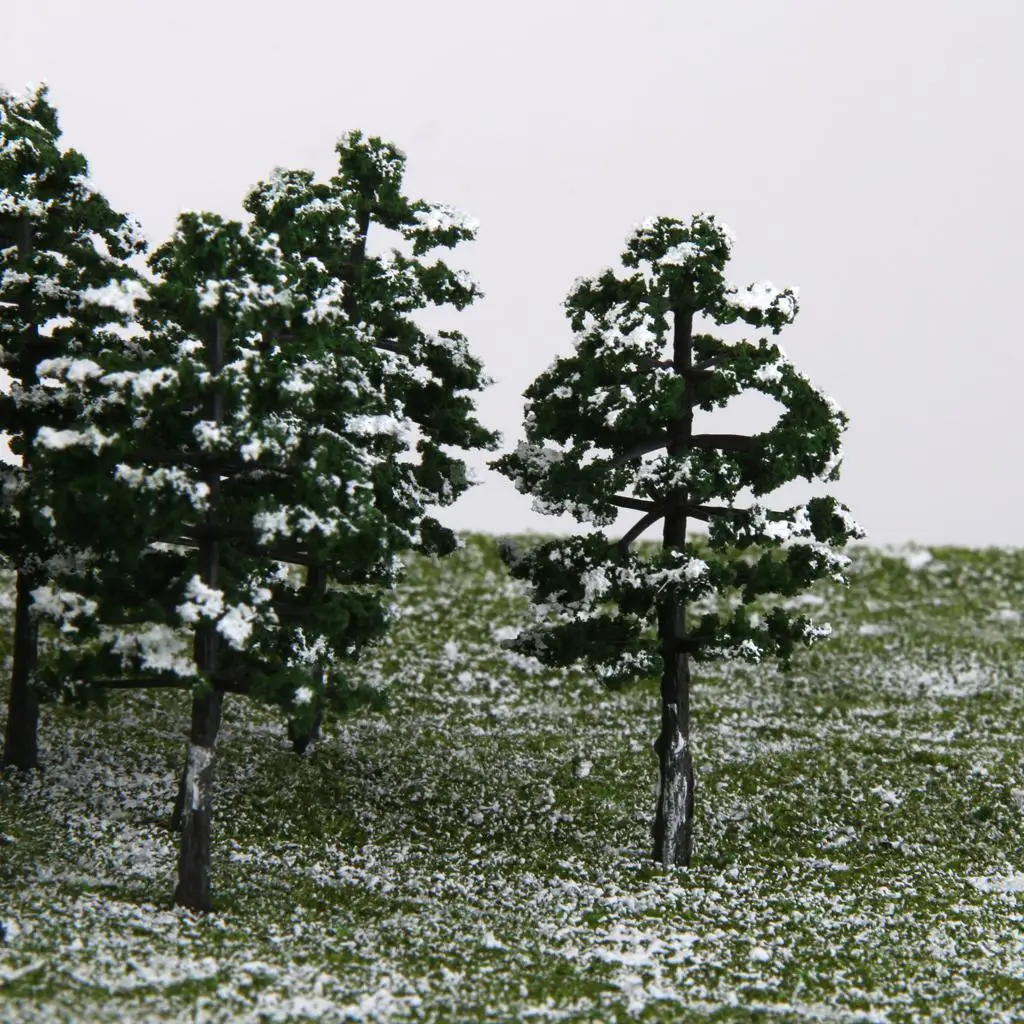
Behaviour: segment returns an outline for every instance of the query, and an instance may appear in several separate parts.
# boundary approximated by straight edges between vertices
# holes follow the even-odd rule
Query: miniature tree
[[[307,170],[277,170],[269,181],[257,184],[244,204],[256,223],[277,239],[292,277],[298,310],[292,321],[318,324],[324,333],[356,330],[371,354],[365,364],[369,386],[388,396],[401,411],[399,418],[378,419],[373,426],[389,437],[395,458],[377,467],[374,504],[386,515],[389,547],[443,556],[457,548],[457,537],[426,510],[452,504],[471,484],[463,459],[452,451],[495,448],[497,436],[476,420],[472,394],[488,384],[462,333],[453,330],[427,331],[413,319],[417,310],[450,305],[461,311],[481,294],[472,281],[437,258],[429,263],[421,257],[438,248],[449,248],[474,237],[478,222],[447,205],[409,199],[403,192],[405,155],[391,144],[350,130],[337,141],[338,173],[321,183]],[[371,229],[383,228],[396,234],[411,248],[411,256],[394,248],[373,256],[366,247]],[[294,720],[289,726],[297,749],[301,749],[320,721],[318,713],[301,728]],[[328,576],[314,565],[306,576],[311,599],[328,585]]]
[[[75,436],[83,412],[75,394],[48,380],[47,365],[84,365],[82,355],[132,346],[124,337],[134,298],[143,290],[127,260],[145,247],[136,223],[114,211],[89,182],[87,160],[74,150],[61,150],[59,121],[43,86],[19,98],[0,89],[0,364],[10,377],[9,388],[0,395],[0,424],[11,438],[11,450],[21,464],[1,463],[0,547],[7,567],[16,572],[12,673],[2,764],[30,770],[38,765],[37,727],[38,703],[34,675],[38,660],[38,607],[52,599],[51,580],[76,560],[91,557],[87,547],[73,555],[54,534],[52,512],[35,466],[42,450],[58,469],[67,440]]]
[[[498,437],[476,419],[473,395],[490,383],[461,333],[453,330],[426,331],[414,318],[417,311],[433,307],[465,308],[482,294],[463,271],[455,270],[439,259],[422,258],[438,248],[450,249],[476,235],[477,221],[447,205],[409,199],[402,190],[406,156],[391,144],[352,130],[341,137],[336,147],[340,170],[327,182],[317,182],[309,171],[278,170],[269,182],[257,184],[245,202],[257,225],[276,235],[292,278],[303,321],[320,323],[324,331],[355,329],[374,355],[366,364],[370,382],[401,407],[404,426],[382,422],[376,425],[392,436],[407,431],[394,451],[405,453],[400,461],[390,462],[378,483],[378,501],[385,510],[397,543],[430,554],[447,554],[457,547],[456,535],[424,510],[451,505],[472,484],[462,457],[450,450],[494,449]],[[371,229],[393,231],[412,249],[408,255],[395,248],[371,255],[366,245]]]
[[[779,602],[825,576],[840,580],[848,559],[836,550],[861,532],[843,506],[827,496],[781,511],[768,511],[758,499],[794,478],[834,481],[840,468],[840,438],[848,420],[835,404],[798,373],[777,344],[765,338],[730,342],[694,330],[697,316],[720,326],[741,322],[777,333],[797,315],[797,292],[764,283],[738,289],[724,278],[733,238],[712,216],[696,215],[689,224],[668,217],[648,220],[631,235],[622,258],[625,276],[606,269],[598,278],[578,280],[565,304],[575,335],[575,354],[558,360],[526,389],[525,441],[494,464],[545,513],[571,513],[578,521],[608,527],[622,508],[643,514],[619,541],[610,540],[603,531],[551,541],[509,559],[512,574],[531,583],[535,622],[511,644],[553,666],[584,662],[611,684],[661,675],[661,730],[655,745],[661,777],[653,830],[654,858],[664,865],[689,865],[692,852],[694,779],[690,741],[690,659],[789,657],[798,643],[808,644],[830,632]],[[695,410],[710,411],[750,388],[774,398],[784,409],[773,428],[752,436],[693,432]],[[630,550],[635,539],[663,520],[663,546],[649,559]],[[687,537],[688,521],[708,522],[708,545],[699,549]],[[687,606],[732,598],[689,618]],[[735,505],[745,488],[755,498],[747,508]],[[762,598],[756,614],[748,606]]]
[[[150,260],[156,277],[138,314],[148,338],[143,352],[59,377],[67,388],[77,388],[101,446],[78,441],[82,474],[92,473],[94,501],[122,525],[122,545],[106,562],[68,582],[55,617],[58,629],[78,631],[92,646],[57,663],[52,684],[87,691],[110,686],[191,686],[193,693],[190,737],[180,805],[182,834],[176,902],[208,910],[214,749],[224,693],[245,694],[278,705],[289,715],[298,742],[309,738],[324,704],[349,704],[354,696],[345,665],[387,627],[390,593],[408,549],[446,550],[449,536],[426,512],[435,495],[446,501],[466,485],[460,461],[431,462],[430,438],[408,451],[417,429],[412,398],[444,368],[411,361],[422,353],[388,332],[410,285],[397,273],[352,315],[343,307],[344,281],[321,270],[317,247],[334,261],[337,246],[348,261],[358,244],[349,207],[359,193],[339,186],[331,204],[295,189],[274,190],[274,211],[289,222],[288,248],[258,218],[248,227],[207,214],[183,214],[175,234]],[[475,424],[461,392],[480,386],[477,364],[455,345],[475,372],[448,389],[467,429],[443,433],[437,444],[492,445],[491,436]],[[53,512],[58,521],[74,521],[73,508],[66,502]],[[145,601],[132,581],[156,580]],[[452,245],[456,239],[437,230],[429,241]],[[54,477],[55,503],[69,489]]]

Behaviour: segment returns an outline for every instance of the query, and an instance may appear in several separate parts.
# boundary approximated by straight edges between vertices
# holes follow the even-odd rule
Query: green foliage
[[[0,550],[10,566],[27,571],[42,584],[75,557],[54,533],[54,517],[65,510],[54,508],[40,460],[49,459],[56,473],[74,466],[79,453],[66,445],[81,423],[85,411],[75,392],[55,387],[55,375],[86,351],[116,352],[132,345],[122,337],[130,321],[132,299],[143,289],[127,258],[145,251],[138,224],[113,210],[89,181],[87,160],[75,150],[61,150],[57,113],[42,87],[21,97],[0,90],[0,365],[11,377],[11,386],[0,394],[0,421],[21,464],[0,463]],[[59,503],[89,502],[93,490],[86,486],[79,494],[69,489],[54,499]],[[93,434],[83,437],[85,447],[95,447]]]
[[[411,317],[424,306],[467,306],[479,292],[462,274],[419,256],[472,237],[476,223],[448,207],[404,197],[404,156],[390,144],[352,132],[338,144],[339,171],[324,184],[305,171],[280,170],[246,196],[249,225],[198,212],[182,213],[174,233],[149,259],[151,279],[135,290],[135,346],[83,346],[74,359],[52,362],[48,370],[85,417],[58,451],[44,452],[39,465],[51,490],[42,501],[77,560],[46,609],[60,634],[79,641],[47,659],[39,681],[45,692],[82,696],[111,681],[143,680],[171,686],[200,683],[251,695],[281,707],[300,734],[328,707],[343,709],[375,698],[348,684],[346,665],[388,629],[391,587],[402,571],[401,555],[411,549],[446,555],[456,547],[455,536],[425,512],[429,506],[450,504],[470,485],[464,464],[452,450],[494,446],[496,437],[476,420],[472,397],[487,381],[458,332],[427,333]],[[376,226],[399,231],[415,252],[370,256],[366,236]],[[192,635],[213,634],[219,647],[213,670],[200,671],[193,656]]]

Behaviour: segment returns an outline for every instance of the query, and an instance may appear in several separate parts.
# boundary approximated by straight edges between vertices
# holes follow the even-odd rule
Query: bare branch
[[[727,434],[699,434],[691,436],[689,443],[691,447],[703,449],[715,449],[735,452],[752,450],[755,443],[755,438],[749,435]]]
[[[301,547],[287,544],[266,545],[258,543],[251,529],[235,528],[224,526],[198,526],[192,529],[183,530],[179,536],[164,538],[162,542],[187,547],[194,547],[200,540],[212,538],[240,542],[239,546],[248,554],[265,557],[278,561],[307,566],[314,566],[322,564],[322,559],[318,559]]]
[[[645,512],[649,512],[659,507],[656,502],[642,499],[638,499],[623,495],[615,495],[609,499],[609,503],[618,507]]]
[[[618,542],[619,549],[624,553],[628,551],[631,544],[645,531],[665,516],[669,510],[667,506],[662,506],[653,510],[638,521]]]
[[[688,436],[684,429],[648,439],[635,445],[614,459],[610,465],[615,466],[621,465],[650,452],[673,445],[683,448],[718,449],[725,451],[747,451],[753,448],[755,440],[752,436],[733,434],[699,434]]]
[[[744,514],[745,510],[721,506],[687,505],[687,515],[705,522],[710,522],[712,518],[719,517],[739,516]]]

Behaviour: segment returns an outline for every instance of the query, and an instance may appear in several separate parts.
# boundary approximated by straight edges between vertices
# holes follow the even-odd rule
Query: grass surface
[[[359,672],[388,691],[390,708],[333,721],[311,754],[293,756],[276,713],[228,698],[216,771],[214,858],[215,913],[204,918],[170,909],[177,844],[166,828],[188,728],[184,696],[118,695],[107,710],[46,709],[41,731],[46,772],[0,779],[0,1020],[9,1021],[675,1021],[1020,1021],[1024,1010],[1024,551],[856,552],[853,587],[821,589],[803,600],[836,629],[832,642],[798,656],[790,673],[749,665],[697,665],[694,703],[698,814],[695,866],[664,872],[647,859],[655,777],[656,687],[608,693],[575,672],[552,673],[497,646],[522,620],[525,597],[499,566],[492,540],[475,537],[443,566],[415,562],[399,597],[405,618]]]

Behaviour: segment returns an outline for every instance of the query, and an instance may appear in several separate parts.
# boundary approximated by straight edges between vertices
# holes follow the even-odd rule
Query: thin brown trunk
[[[663,671],[661,685],[661,730],[655,746],[659,761],[659,792],[653,832],[654,842],[653,857],[664,866],[689,866],[692,854],[692,832],[694,801],[694,777],[690,747],[690,674],[688,656],[683,646],[686,636],[686,610],[684,601],[671,597],[658,605],[659,638],[663,648]],[[684,307],[674,309],[674,370],[684,375],[692,366],[692,313]],[[687,524],[686,494],[681,492],[669,496],[670,509],[665,518],[663,540],[664,550],[685,548]],[[692,434],[693,408],[689,406],[672,428],[675,441],[668,449],[670,453],[687,448]]]
[[[200,911],[210,911],[211,828],[213,799],[214,751],[221,715],[224,692],[215,687],[204,689],[193,697],[187,761],[175,814],[181,829],[177,885],[173,899],[177,905]],[[198,672],[209,681],[215,677],[220,646],[220,636],[213,623],[204,621],[195,629],[194,656]],[[220,564],[220,543],[215,529],[199,541],[199,575],[204,584],[212,588],[218,587]],[[217,320],[207,341],[207,359],[212,373],[217,374],[223,365],[224,336],[223,325]],[[203,476],[209,488],[208,526],[217,526],[220,497],[220,474],[215,470],[210,470]],[[210,398],[206,413],[208,418],[219,424],[223,418],[223,401],[219,393]]]

